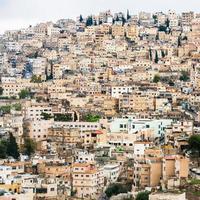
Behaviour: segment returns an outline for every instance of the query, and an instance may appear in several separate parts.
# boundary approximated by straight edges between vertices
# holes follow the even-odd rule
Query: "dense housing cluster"
[[[10,199],[22,200],[45,199],[110,199],[130,199],[143,200],[142,196],[147,199],[154,200],[183,200],[187,199],[193,200],[200,195],[200,170],[199,166],[200,142],[200,14],[192,12],[186,12],[179,14],[171,10],[167,13],[160,12],[152,13],[141,12],[137,15],[118,13],[113,14],[109,11],[86,17],[80,15],[75,21],[70,19],[60,19],[55,23],[51,22],[41,23],[24,29],[9,31],[0,36],[0,185],[0,196]]]

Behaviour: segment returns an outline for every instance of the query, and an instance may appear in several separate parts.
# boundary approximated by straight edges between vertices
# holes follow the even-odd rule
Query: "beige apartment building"
[[[97,199],[98,195],[102,192],[104,185],[104,179],[103,168],[100,168],[92,164],[86,163],[74,163],[72,168],[72,172],[73,188],[76,193],[75,194],[77,197],[85,199]]]
[[[98,31],[100,31],[102,33],[108,34],[110,31],[110,26],[111,25],[103,24],[98,27]]]
[[[150,98],[150,97],[146,95],[128,94],[124,94],[120,96],[119,101],[119,110],[125,110],[123,109],[130,111],[137,111],[135,112],[141,111],[154,110],[154,98]]]
[[[171,188],[180,186],[180,181],[181,179],[185,179],[188,177],[189,165],[189,159],[180,155],[170,155],[172,156],[156,157],[147,157],[144,159],[137,160],[134,166],[134,185],[137,186],[144,188],[147,187],[154,187],[162,185],[163,188],[173,189]]]
[[[29,135],[30,137],[31,138],[36,139],[34,140],[39,141],[46,140],[48,132],[48,130],[53,124],[53,120],[40,120],[34,121],[30,120],[26,120],[24,123],[24,129],[25,133]]]
[[[125,132],[117,133],[107,133],[107,143],[116,147],[119,146],[123,146],[125,148],[129,149],[133,149],[134,147],[134,143],[138,140],[145,139],[143,140],[148,140],[153,138],[153,130],[151,129],[139,131],[137,134],[130,134],[124,131]],[[103,140],[106,138],[102,137],[101,136],[100,141],[101,139]]]
[[[182,16],[182,24],[185,25],[190,25],[192,20],[194,19],[194,12],[190,11],[191,12],[183,12],[181,18]]]
[[[55,64],[54,66],[53,64],[53,78],[56,79],[62,79],[63,71],[63,66],[59,64]]]
[[[191,23],[192,25],[192,31],[188,33],[188,42],[191,43],[192,43],[198,46],[200,43],[200,36],[199,38],[200,34],[200,18],[196,18],[194,19],[193,19]]]
[[[51,177],[55,178],[53,177],[64,176],[68,176],[69,178],[70,174],[70,167],[65,165],[46,165],[44,169],[44,170],[43,174],[44,173],[46,177]],[[42,173],[41,171],[40,173]]]
[[[3,96],[11,97],[14,96],[18,96],[18,94],[19,94],[21,90],[26,89],[26,86],[24,84],[14,83],[3,83],[4,84],[1,84],[2,89],[3,87]]]
[[[83,142],[80,137],[80,133],[77,129],[73,129],[62,127],[56,127],[54,126],[50,128],[49,127],[48,132],[47,139],[51,140],[53,144],[54,142],[59,148],[59,144],[66,144],[74,146],[79,143]]]
[[[126,37],[131,39],[132,40],[137,39],[138,35],[138,30],[137,25],[127,25],[126,28]]]
[[[124,37],[125,35],[125,31],[124,26],[120,25],[113,25],[112,28],[112,35],[115,37]]]

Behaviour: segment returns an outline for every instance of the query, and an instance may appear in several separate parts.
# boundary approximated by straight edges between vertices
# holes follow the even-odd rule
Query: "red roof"
[[[103,134],[103,132],[99,130],[96,130],[95,133],[98,134]]]

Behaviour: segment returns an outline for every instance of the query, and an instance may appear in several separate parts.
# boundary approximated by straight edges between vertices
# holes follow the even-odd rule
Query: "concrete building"
[[[154,120],[146,119],[131,119],[114,118],[110,123],[110,131],[111,133],[128,132],[128,134],[137,134],[139,131],[147,129],[152,129],[154,133],[154,137],[159,137],[164,136],[166,127],[171,125],[172,121],[173,120],[167,119]]]
[[[103,169],[91,164],[87,163],[74,163],[73,166],[72,171],[73,169],[73,176],[72,174],[73,180],[73,187],[75,192],[76,190],[76,196],[80,198],[92,198],[96,199],[101,192],[102,192],[104,184],[104,178]]]
[[[150,194],[149,196],[149,200],[186,200],[186,194],[184,193],[180,194],[172,193],[156,193],[154,194]]]
[[[104,177],[105,176],[107,180],[107,184],[113,183],[116,182],[119,176],[120,172],[120,165],[118,164],[106,164],[108,165],[104,165],[103,169],[104,173]]]

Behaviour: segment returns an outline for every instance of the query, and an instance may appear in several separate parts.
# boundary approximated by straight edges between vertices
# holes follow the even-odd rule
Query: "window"
[[[146,128],[150,128],[150,124],[149,126],[147,123]]]
[[[56,189],[52,188],[51,187],[50,191],[54,191]]]
[[[120,128],[123,128],[123,124],[120,124]]]

